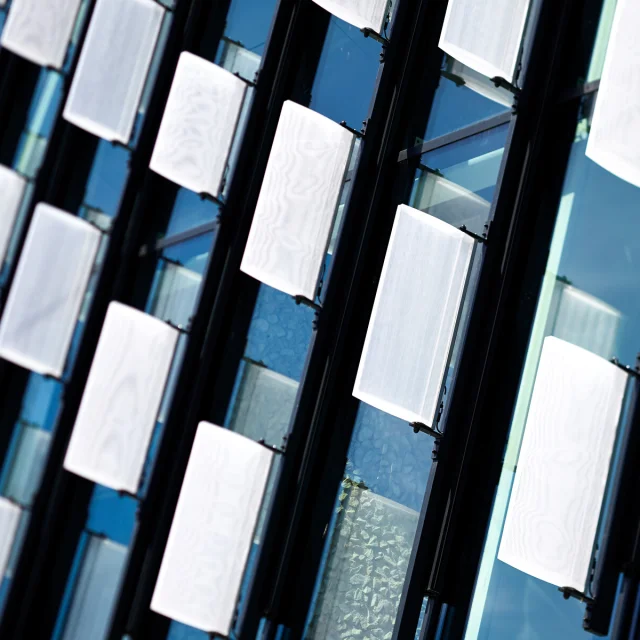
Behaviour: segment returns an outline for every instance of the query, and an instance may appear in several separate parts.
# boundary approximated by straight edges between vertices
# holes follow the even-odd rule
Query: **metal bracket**
[[[585,603],[588,605],[592,605],[596,602],[594,599],[575,589],[570,587],[559,587],[558,590],[562,593],[565,600],[567,600],[570,598],[574,598],[581,602]]]
[[[257,441],[260,445],[272,452],[278,454],[284,455],[286,452],[286,447],[275,447],[277,446],[267,444],[264,439],[261,439]]]
[[[389,45],[389,40],[383,36],[369,28],[365,28],[361,30],[365,38],[369,37],[374,40],[385,46],[385,47]]]
[[[483,235],[479,235],[469,230],[466,226],[467,225],[463,225],[459,227],[459,230],[471,237],[475,240],[480,243],[486,243],[487,241],[487,237]]]
[[[355,136],[360,139],[364,138],[365,134],[365,129],[363,128],[362,130],[358,131],[352,128],[347,125],[346,121],[342,121],[338,124],[350,132]],[[363,126],[366,122],[367,121],[363,121]]]
[[[423,432],[428,434],[437,439],[442,438],[444,434],[441,432],[425,425],[422,423],[414,422],[409,425],[414,429],[414,433]]]
[[[295,295],[297,296],[293,296],[296,304],[301,305],[307,306],[319,312],[323,311],[322,310],[322,306],[316,302],[312,301],[305,297],[300,295]]]
[[[629,375],[634,377],[640,381],[640,372],[637,368],[633,368],[620,362],[617,358],[613,357],[610,362],[625,372]]]

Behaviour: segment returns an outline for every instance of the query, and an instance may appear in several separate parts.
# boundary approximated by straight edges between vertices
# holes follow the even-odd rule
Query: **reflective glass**
[[[179,189],[175,200],[168,225],[166,231],[163,235],[168,237],[212,221],[219,215],[219,206],[215,203],[200,196],[186,189]]]
[[[556,220],[555,230],[522,376],[501,478],[498,488],[465,638],[497,639],[518,637],[578,639],[584,636],[581,623],[585,606],[574,600],[565,601],[554,586],[533,578],[497,560],[496,555],[518,456],[543,339],[547,335],[554,335],[607,358],[615,356],[625,363],[634,364],[637,351],[637,336],[640,325],[640,274],[637,268],[640,258],[640,237],[635,233],[640,195],[638,189],[612,175],[585,157],[587,123],[579,122]]]
[[[413,190],[410,201],[411,206],[424,211],[457,227],[464,225],[472,232],[481,235],[487,231],[486,224],[488,220],[504,151],[508,130],[508,124],[498,127],[423,155],[414,179]]]
[[[599,22],[596,39],[586,80],[586,82],[592,82],[600,79],[603,70],[606,52],[616,7],[617,5],[617,0],[604,0]]]

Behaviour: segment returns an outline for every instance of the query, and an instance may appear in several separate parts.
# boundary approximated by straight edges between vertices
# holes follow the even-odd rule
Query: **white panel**
[[[521,571],[560,587],[570,587],[584,592],[613,448],[627,381],[627,374],[613,364],[583,349],[553,337],[546,337],[543,347],[528,415],[498,558]]]
[[[288,429],[298,390],[298,382],[258,364],[246,362],[239,391],[234,406],[230,428],[256,441],[264,439],[266,443],[279,447],[283,445],[283,439]]]
[[[1,45],[19,55],[39,65],[61,69],[64,63],[67,49],[81,2],[81,0],[13,0],[1,37]]]
[[[152,0],[97,0],[63,114],[65,119],[88,132],[108,140],[128,144],[165,10]]]
[[[348,130],[325,117],[288,100],[283,107],[263,182],[241,268],[245,272],[268,285],[291,295],[301,295],[313,301],[321,267],[324,260],[354,137]]]
[[[389,0],[313,0],[319,5],[337,17],[346,22],[355,26],[359,29],[369,28],[376,33],[381,33],[386,19]]]
[[[243,436],[202,421],[199,426],[189,461],[151,605],[152,610],[195,628],[228,636],[230,632],[240,588],[273,456],[269,450]]]
[[[11,502],[4,497],[0,497],[0,580],[5,574],[11,554],[13,544],[19,524],[22,511],[17,505]]]
[[[26,180],[16,172],[0,164],[0,268],[4,261],[14,227],[22,202],[26,186]]]
[[[247,83],[221,67],[187,52],[182,52],[179,61],[150,164],[152,170],[181,186],[198,193],[205,193],[215,196],[219,194],[245,93]]]
[[[0,325],[0,356],[37,373],[60,377],[64,369],[67,354],[100,241],[100,232],[84,220],[46,204],[38,203],[24,245]]]
[[[500,77],[510,82],[513,81],[530,3],[530,0],[485,0],[481,3],[476,0],[449,0],[447,11],[439,44],[440,48],[460,62],[489,78]]]
[[[115,301],[109,307],[89,375],[64,463],[66,469],[88,479],[114,489],[136,493],[172,360],[179,331],[162,321]]]
[[[112,611],[127,557],[127,547],[109,540],[94,536],[90,536],[85,553],[82,566],[64,630],[62,640],[104,640],[108,630]]]
[[[344,481],[337,527],[333,535],[329,555],[306,640],[334,640],[352,638],[367,640],[391,638],[408,566],[418,522],[418,512],[358,486],[346,487]]]
[[[461,306],[475,242],[466,234],[434,217],[402,204],[397,212],[367,333],[353,394],[358,398],[386,412],[405,420],[433,426],[438,406],[438,400]]]
[[[640,22],[640,4],[635,0],[618,0],[594,113],[586,151],[588,157],[618,177],[640,187],[640,93],[640,77],[638,73],[638,60],[640,56],[640,40],[638,36],[638,26]]]

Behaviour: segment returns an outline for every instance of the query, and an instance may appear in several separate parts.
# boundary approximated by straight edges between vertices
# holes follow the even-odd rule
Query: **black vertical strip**
[[[216,245],[206,270],[197,311],[194,317],[181,370],[146,499],[142,505],[128,573],[131,580],[130,593],[136,592],[133,604],[125,602],[124,591],[118,608],[130,607],[126,631],[136,639],[149,638],[155,640],[166,636],[169,620],[152,612],[149,606],[198,421],[221,416],[228,400],[248,325],[259,284],[238,271],[283,101],[294,94],[300,80],[301,69],[315,67],[307,45],[326,31],[328,20],[318,20],[320,9],[308,0],[280,0],[268,39],[268,45],[259,76],[245,134],[222,215]]]
[[[327,291],[294,420],[291,437],[306,437],[297,459],[284,460],[292,467],[284,470],[281,484],[286,490],[279,495],[270,520],[261,561],[270,564],[264,574],[257,573],[256,584],[266,575],[265,599],[262,610],[271,622],[266,638],[273,638],[278,625],[285,625],[292,637],[301,638],[321,561],[327,524],[331,518],[338,489],[342,479],[358,404],[351,394],[381,267],[397,204],[406,199],[414,167],[406,163],[399,167],[397,161],[400,150],[406,146],[405,134],[408,123],[419,108],[426,118],[437,86],[441,60],[437,45],[437,22],[443,19],[445,4],[436,0],[397,3],[389,44],[384,47],[372,111],[369,119],[345,219],[332,265]],[[420,104],[414,104],[417,95],[421,97]]]
[[[544,0],[538,15],[524,85],[510,133],[499,184],[481,277],[459,366],[461,372],[452,395],[440,451],[421,516],[421,524],[410,562],[410,578],[405,585],[394,638],[413,639],[423,596],[453,606],[447,637],[462,638],[502,460],[502,456],[526,351],[566,167],[574,135],[579,107],[578,102],[555,109],[554,102],[569,74],[570,19],[575,1]],[[439,609],[430,605],[424,625],[428,629],[436,629],[429,617]],[[575,82],[582,69],[573,68]],[[425,632],[423,638],[434,638],[433,632]]]
[[[128,265],[132,259],[125,253],[131,250],[130,243],[125,242],[133,208],[147,169],[156,134],[178,57],[180,43],[189,7],[188,2],[178,2],[174,14],[167,45],[137,147],[131,156],[129,176],[109,238],[108,246],[71,376],[65,387],[57,423],[40,489],[36,497],[0,629],[1,638],[50,637],[79,538],[84,525],[93,484],[62,470],[62,463],[109,301],[119,295],[113,286],[121,264]],[[93,138],[64,122],[64,140],[57,153],[52,148],[52,173],[40,171],[50,179],[44,190],[54,204],[69,201],[66,178],[74,175],[76,168],[86,177],[82,154],[75,165],[76,142],[83,140],[91,147]],[[75,196],[81,200],[82,188]]]

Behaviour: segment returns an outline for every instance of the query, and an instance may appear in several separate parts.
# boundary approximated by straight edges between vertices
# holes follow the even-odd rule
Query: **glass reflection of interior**
[[[414,179],[410,205],[445,221],[458,228],[464,226],[475,234],[482,235],[488,231],[487,224],[502,160],[507,134],[507,124],[439,149],[423,155]]]
[[[584,636],[581,623],[585,606],[575,600],[563,600],[556,587],[533,578],[497,560],[496,556],[543,340],[546,335],[554,335],[606,358],[616,357],[625,364],[634,365],[639,346],[637,338],[640,323],[640,238],[637,233],[637,210],[640,196],[637,188],[617,178],[585,157],[587,123],[581,121],[578,125],[556,220],[555,230],[540,294],[505,457],[465,637],[469,640],[523,637],[580,639]]]

